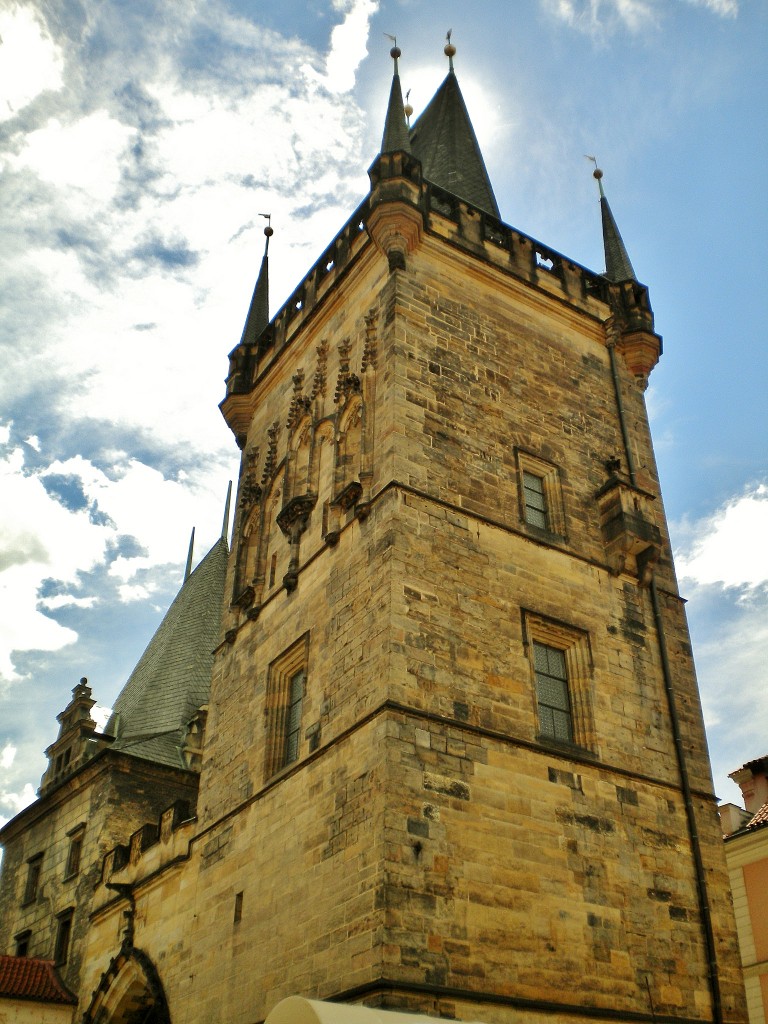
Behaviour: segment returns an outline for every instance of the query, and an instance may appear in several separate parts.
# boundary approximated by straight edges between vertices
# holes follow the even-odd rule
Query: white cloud
[[[81,456],[56,461],[36,472],[25,466],[23,449],[16,447],[0,460],[0,488],[5,500],[0,523],[0,678],[17,679],[11,656],[14,651],[55,651],[77,640],[77,634],[42,612],[68,607],[86,609],[95,606],[98,596],[78,593],[82,575],[112,561],[111,574],[121,581],[120,599],[131,602],[147,596],[153,588],[146,580],[131,583],[138,574],[163,564],[182,560],[186,528],[197,522],[199,537],[216,537],[216,522],[223,508],[223,496],[210,489],[219,479],[205,474],[183,482],[166,479],[160,471],[118,454],[112,478]],[[78,483],[87,504],[79,509],[67,508],[45,489],[45,481],[54,475]],[[144,554],[114,559],[113,549],[120,537],[134,537]],[[45,580],[55,580],[60,592],[40,599],[40,590]],[[103,514],[94,522],[93,511]]]
[[[34,172],[42,180],[61,188],[81,190],[78,201],[71,193],[67,196],[71,205],[76,201],[83,214],[92,208],[92,202],[102,203],[113,197],[120,175],[119,155],[124,151],[134,132],[114,119],[103,109],[68,125],[64,125],[54,118],[50,119],[46,126],[28,134],[23,147],[17,155],[9,158],[9,163],[14,169]]]
[[[35,789],[31,783],[26,783],[20,792],[12,792],[5,790],[0,790],[0,805],[10,809],[13,817],[26,807],[33,803],[36,798],[36,793]],[[5,823],[10,819],[0,815],[0,826]]]
[[[0,769],[7,769],[12,766],[18,749],[12,744],[9,741],[0,752]]]
[[[640,33],[658,24],[665,13],[665,0],[541,0],[544,7],[552,16],[579,31],[598,37],[622,27],[633,33]],[[739,0],[685,0],[688,4],[703,8],[721,17],[734,17],[738,14]]]
[[[94,596],[84,597],[80,598],[70,594],[63,594],[42,598],[38,604],[43,608],[49,611],[56,610],[65,607],[90,608],[94,606],[98,599]]]
[[[686,0],[688,3],[705,8],[720,16],[727,17],[737,17],[739,9],[739,0]]]
[[[656,13],[654,0],[542,0],[545,8],[553,16],[580,31],[593,35],[599,35],[620,25],[634,32],[644,29],[655,21]]]
[[[677,524],[675,531],[682,545],[675,555],[678,575],[701,584],[721,584],[727,587],[755,587],[768,580],[768,545],[765,540],[768,535],[768,485],[758,484],[726,503],[712,515],[696,522]]]
[[[0,13],[0,94],[4,102],[0,103],[0,121],[7,120],[28,104],[44,90],[59,90],[62,84],[63,58],[61,51],[47,34],[31,8],[14,3]]]
[[[344,20],[332,30],[331,45],[326,61],[326,86],[333,92],[347,92],[355,85],[355,74],[361,62],[367,55],[367,43],[370,19],[377,12],[379,5],[375,0],[334,0],[334,8],[345,12]]]
[[[91,709],[91,717],[96,722],[97,730],[102,733],[114,709],[97,704]]]

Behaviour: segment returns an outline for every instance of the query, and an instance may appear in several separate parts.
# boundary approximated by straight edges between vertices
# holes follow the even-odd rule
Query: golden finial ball
[[[401,55],[401,51],[399,47],[393,46],[390,52],[390,56],[394,59],[398,59]]]
[[[603,176],[603,172],[601,169],[597,168],[593,171],[593,177],[599,181]]]
[[[271,237],[274,233],[273,228],[272,230],[271,226],[268,226],[264,228],[264,233],[267,238]]]
[[[404,106],[404,110],[405,116],[409,118],[413,113],[414,108],[409,103]]]
[[[450,58],[451,58],[457,53],[456,48],[453,44],[449,43],[444,47],[444,54]]]

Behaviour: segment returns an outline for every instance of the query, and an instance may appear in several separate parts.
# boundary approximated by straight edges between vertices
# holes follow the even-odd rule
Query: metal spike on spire
[[[227,536],[230,512],[232,489],[232,479],[228,483],[227,495],[226,497],[221,536],[222,539],[226,540]]]
[[[184,576],[184,582],[186,582],[191,574],[193,556],[195,533],[195,527],[193,527],[191,532],[186,565]]]
[[[398,68],[398,60],[401,55],[401,50],[396,44],[396,37],[388,34],[384,33],[394,44],[390,51],[390,55],[394,61],[394,71],[380,153],[384,154],[400,151],[410,152],[409,128],[406,123],[404,106]]]
[[[593,176],[598,184],[600,199],[602,227],[606,267],[605,276],[612,282],[635,280],[636,276],[619,230],[614,218],[602,185],[603,172],[597,165],[596,157],[585,155],[595,166]]]

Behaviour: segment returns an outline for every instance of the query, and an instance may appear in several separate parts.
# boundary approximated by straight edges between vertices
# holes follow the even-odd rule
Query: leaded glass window
[[[547,508],[544,490],[544,479],[524,470],[523,475],[525,514],[525,519],[528,524],[544,529],[548,528]]]
[[[541,735],[565,742],[573,742],[572,716],[565,655],[564,651],[534,641],[534,665],[540,728]]]
[[[303,669],[293,674],[290,680],[286,718],[285,749],[284,764],[289,764],[298,759],[300,734],[302,702],[304,691],[305,674]]]

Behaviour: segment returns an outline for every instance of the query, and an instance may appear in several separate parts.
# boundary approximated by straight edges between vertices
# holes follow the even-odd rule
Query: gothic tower
[[[380,154],[370,168],[371,191],[272,321],[268,315],[266,251],[241,341],[232,352],[223,412],[243,455],[220,646],[215,651],[196,820],[170,829],[145,853],[138,841],[128,864],[108,861],[90,938],[89,1021],[109,1007],[120,910],[131,917],[121,956],[139,948],[161,978],[170,1020],[190,1022],[261,1020],[288,994],[485,1021],[739,1021],[744,1015],[736,943],[689,640],[672,561],[642,391],[661,351],[645,286],[638,282],[600,184],[607,271],[595,274],[502,222],[447,46],[449,74],[413,128],[405,122],[397,61]]]

